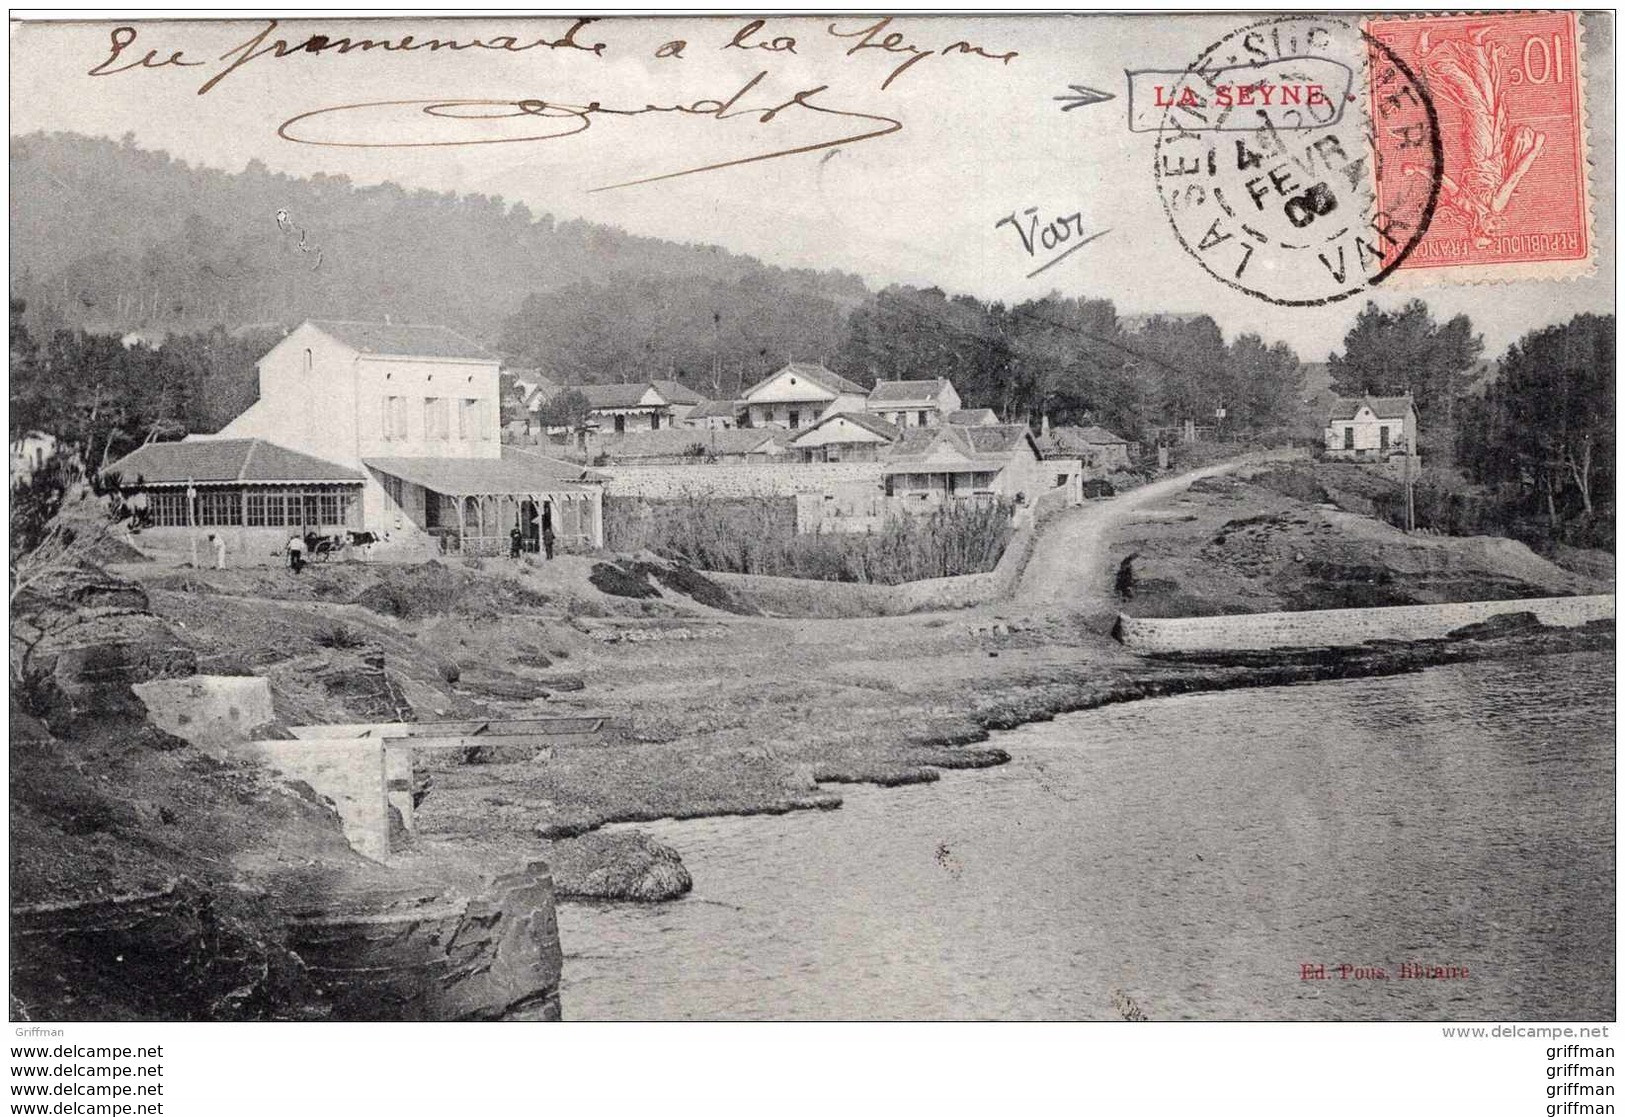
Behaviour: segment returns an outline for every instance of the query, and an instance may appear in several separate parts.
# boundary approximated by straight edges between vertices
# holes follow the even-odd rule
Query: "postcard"
[[[10,999],[12,1022],[730,1020],[1370,1021],[1611,1020],[1615,1017],[1615,26],[1610,12],[1479,13],[355,17],[13,20],[10,143]]]

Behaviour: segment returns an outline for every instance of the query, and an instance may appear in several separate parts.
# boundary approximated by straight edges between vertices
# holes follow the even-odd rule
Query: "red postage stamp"
[[[1368,20],[1365,30],[1414,72],[1436,111],[1442,159],[1436,200],[1428,230],[1392,277],[1396,284],[1566,277],[1584,274],[1593,267],[1593,254],[1580,27],[1575,13],[1546,11]],[[1378,129],[1375,140],[1377,160],[1407,160],[1407,136],[1396,129]],[[1381,174],[1377,181],[1377,209],[1386,209],[1385,188],[1391,192],[1397,176]]]

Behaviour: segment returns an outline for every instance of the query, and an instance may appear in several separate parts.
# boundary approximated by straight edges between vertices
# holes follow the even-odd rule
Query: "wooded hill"
[[[201,332],[215,326],[292,325],[307,317],[444,322],[495,348],[504,323],[527,298],[572,289],[573,312],[600,315],[615,308],[594,306],[591,290],[626,280],[657,284],[667,299],[683,291],[690,312],[692,340],[705,354],[686,360],[709,371],[717,328],[714,309],[751,326],[732,343],[811,356],[833,351],[845,313],[868,295],[861,279],[844,273],[778,269],[714,246],[680,244],[579,221],[560,221],[499,197],[407,190],[393,184],[359,187],[342,176],[289,177],[254,161],[238,174],[194,166],[133,144],[66,133],[36,133],[11,139],[11,295],[26,301],[28,324],[36,337],[75,327],[100,332]],[[671,370],[668,354],[635,351],[617,355],[657,363],[663,376]]]

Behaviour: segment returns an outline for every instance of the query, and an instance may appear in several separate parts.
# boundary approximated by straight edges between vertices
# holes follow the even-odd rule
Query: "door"
[[[541,526],[535,501],[527,498],[520,504],[520,525],[522,529],[522,547],[525,552],[538,552],[540,547],[540,534]]]

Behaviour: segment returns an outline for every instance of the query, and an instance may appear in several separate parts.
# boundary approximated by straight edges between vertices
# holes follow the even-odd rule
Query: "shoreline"
[[[1182,668],[1176,673],[1105,685],[1079,683],[1074,696],[1045,708],[1024,710],[1018,715],[988,718],[978,731],[943,735],[921,742],[923,747],[955,750],[912,771],[879,778],[837,773],[814,780],[816,786],[866,785],[890,789],[937,782],[942,771],[967,771],[1000,766],[1011,761],[1010,753],[996,746],[981,748],[997,734],[1051,721],[1061,716],[1133,702],[1242,689],[1270,688],[1419,673],[1433,667],[1508,658],[1613,651],[1616,643],[1613,624],[1596,622],[1571,629],[1534,625],[1499,634],[1371,644],[1336,649],[1283,649],[1266,652],[1146,656],[1148,664]],[[697,810],[606,819],[576,833],[551,835],[560,838],[623,832],[606,829],[665,821],[684,822],[710,818],[778,816],[801,810],[838,810],[843,802],[836,796],[743,809]],[[667,903],[682,899],[691,890],[686,872],[683,887],[668,894],[620,895],[580,894],[555,880],[561,904]],[[680,852],[661,846],[670,856],[680,859]],[[634,830],[648,844],[660,845]]]

